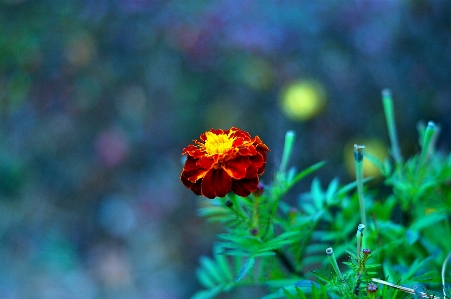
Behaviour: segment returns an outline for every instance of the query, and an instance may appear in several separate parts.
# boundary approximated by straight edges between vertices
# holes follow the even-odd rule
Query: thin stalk
[[[282,157],[282,160],[280,165],[279,172],[281,174],[285,173],[287,168],[288,162],[291,156],[292,151],[295,139],[295,132],[291,130],[290,130],[286,132],[284,146]]]
[[[432,141],[434,136],[436,132],[436,127],[434,123],[435,122],[429,121],[423,136],[422,146],[419,163],[419,167],[422,167],[430,153],[432,148],[434,146]]]
[[[359,224],[358,227],[356,235],[357,239],[357,258],[359,258],[362,251],[363,239],[363,231],[365,227],[365,225],[363,224]]]
[[[343,281],[343,276],[338,266],[333,250],[330,246],[329,248],[326,249],[326,253],[328,256],[330,262],[335,272],[340,279],[340,281]]]
[[[394,112],[394,107],[391,92],[389,89],[383,89],[382,92],[382,98],[383,106],[387,124],[391,145],[391,150],[393,157],[395,161],[398,166],[402,164],[403,160],[400,150],[398,142]]]
[[[259,227],[259,213],[258,209],[259,205],[259,196],[254,196],[254,198],[253,203],[254,201],[253,210],[252,221],[254,229]]]
[[[231,208],[234,212],[236,216],[249,224],[251,224],[249,218],[245,212],[244,211],[237,197],[233,195],[232,196],[228,196],[230,200],[232,203]]]
[[[451,256],[451,252],[450,252],[445,259],[442,266],[441,277],[442,275],[442,282],[444,298],[448,298],[447,294],[446,296],[445,279],[446,269],[449,259],[450,261]]]
[[[366,212],[364,203],[363,186],[363,166],[364,146],[355,144],[354,147],[354,157],[356,173],[357,188],[360,208],[361,222],[362,224],[366,226],[367,225],[366,218]]]

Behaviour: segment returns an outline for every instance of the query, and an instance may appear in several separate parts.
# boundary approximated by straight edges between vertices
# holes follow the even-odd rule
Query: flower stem
[[[327,254],[331,264],[336,273],[340,280],[341,282],[343,279],[343,277],[341,272],[338,266],[333,250],[330,246],[329,248],[326,249],[326,254]]]
[[[295,132],[291,130],[290,130],[286,132],[284,146],[282,157],[282,159],[279,170],[280,174],[285,173],[288,163],[289,159],[290,159],[295,139]]]
[[[423,136],[422,146],[421,155],[420,153],[419,167],[422,167],[431,151],[434,145],[432,141],[434,136],[437,131],[434,122],[430,121],[429,121]]]
[[[253,204],[254,202],[253,208],[252,223],[254,228],[258,228],[259,226],[259,214],[258,210],[259,204],[259,196],[254,196],[253,199]]]
[[[395,161],[398,166],[402,164],[402,158],[398,142],[396,127],[394,116],[394,110],[392,97],[390,89],[383,89],[382,92],[382,96],[383,106],[387,124],[388,130],[389,135],[391,143],[391,150],[393,157]]]
[[[442,275],[442,283],[444,298],[447,298],[446,290],[445,279],[446,267],[451,257],[451,252],[450,252],[445,259],[442,266],[441,277]]]
[[[355,144],[354,147],[354,158],[355,162],[356,176],[358,195],[360,207],[361,221],[362,224],[366,226],[366,213],[364,204],[363,187],[363,165],[364,147],[363,145],[359,145]]]
[[[241,219],[245,222],[249,223],[249,218],[244,211],[240,203],[239,204],[239,200],[236,196],[232,195],[228,195],[229,198],[232,203],[232,209],[237,217]]]
[[[363,231],[366,225],[360,224],[359,223],[356,235],[357,239],[357,257],[359,257],[362,250],[363,240]]]

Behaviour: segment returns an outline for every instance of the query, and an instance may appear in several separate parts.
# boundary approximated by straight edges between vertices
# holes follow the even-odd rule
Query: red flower
[[[181,176],[181,180],[185,186],[193,191],[196,195],[203,195],[208,198],[212,199],[216,197],[224,197],[230,190],[240,196],[245,197],[257,189],[259,178],[264,172],[266,163],[266,155],[269,149],[261,140],[258,136],[251,138],[249,133],[234,127],[229,130],[213,129],[200,135],[200,142],[195,139],[194,143],[183,149],[182,155],[186,154],[187,158]]]

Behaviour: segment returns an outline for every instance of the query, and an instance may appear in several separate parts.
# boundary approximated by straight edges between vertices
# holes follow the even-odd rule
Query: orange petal
[[[202,181],[201,192],[205,197],[212,199],[216,197],[223,197],[230,191],[232,184],[232,178],[222,169],[215,169],[211,168],[206,174]]]
[[[188,155],[193,157],[195,158],[199,158],[203,156],[205,152],[205,151],[196,146],[191,144],[187,147],[183,149],[182,155],[184,154],[188,154]]]
[[[245,197],[249,196],[249,194],[257,189],[259,181],[258,177],[253,178],[237,180],[233,180],[232,183],[232,191],[236,194],[240,196]]]
[[[249,157],[243,156],[236,156],[238,157],[229,160],[224,163],[223,168],[232,178],[237,179],[241,179],[245,177],[246,177],[246,171],[247,167],[251,164]]]

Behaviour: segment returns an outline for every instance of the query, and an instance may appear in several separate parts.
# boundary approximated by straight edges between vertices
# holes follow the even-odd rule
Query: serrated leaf
[[[235,282],[237,282],[239,281],[251,270],[255,263],[255,258],[253,257],[249,257],[249,258],[245,260],[235,280]]]

